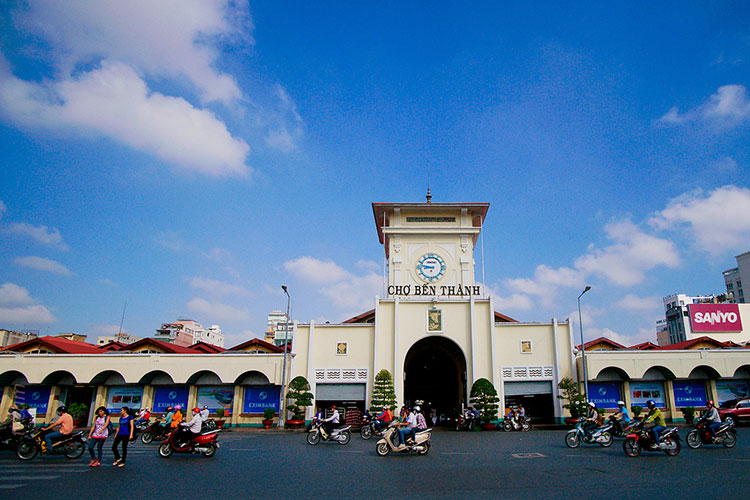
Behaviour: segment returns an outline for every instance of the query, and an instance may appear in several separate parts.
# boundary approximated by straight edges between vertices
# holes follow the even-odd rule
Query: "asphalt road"
[[[111,439],[105,446],[104,467],[88,469],[89,453],[74,461],[58,456],[36,458],[30,462],[19,462],[11,452],[0,452],[0,498],[51,499],[84,498],[233,499],[354,498],[358,499],[425,498],[434,499],[491,498],[536,499],[639,498],[747,498],[750,493],[750,427],[739,427],[739,441],[734,449],[712,446],[693,451],[685,446],[677,457],[645,452],[638,458],[627,457],[622,450],[622,440],[617,439],[610,449],[588,444],[572,450],[563,445],[564,431],[533,431],[529,433],[478,432],[470,433],[435,431],[428,456],[404,455],[376,456],[374,439],[365,442],[356,434],[347,446],[329,443],[307,446],[304,432],[224,432],[220,437],[221,448],[213,458],[177,455],[165,460],[157,455],[157,445],[134,444],[130,448],[126,468],[112,468]]]

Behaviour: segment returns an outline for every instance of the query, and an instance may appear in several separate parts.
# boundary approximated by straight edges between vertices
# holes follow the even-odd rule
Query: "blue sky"
[[[735,265],[734,256],[750,249],[749,125],[750,7],[744,2],[639,4],[503,5],[491,1],[463,8],[447,2],[365,4],[201,1],[62,2],[4,2],[0,15],[0,326],[53,333],[73,331],[95,336],[116,332],[126,301],[125,332],[149,337],[160,324],[184,316],[222,327],[229,345],[263,334],[267,311],[287,307],[280,284],[289,285],[295,319],[337,322],[371,308],[382,287],[382,254],[372,218],[371,202],[423,202],[429,173],[434,202],[490,202],[484,233],[485,279],[499,311],[526,322],[576,316],[576,298],[586,284],[593,287],[583,300],[586,338],[607,335],[624,343],[654,339],[654,321],[663,316],[661,298],[672,293],[705,294],[723,292],[722,271]]]

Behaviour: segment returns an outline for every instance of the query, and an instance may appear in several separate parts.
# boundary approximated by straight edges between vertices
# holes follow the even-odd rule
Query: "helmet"
[[[208,409],[208,407],[209,406],[205,405],[204,404],[203,409]]]
[[[588,405],[593,408],[597,407],[596,406],[594,402],[589,402]]]
[[[617,402],[617,405],[620,406],[624,406],[626,405],[624,401],[621,400]]]
[[[200,413],[200,408],[196,407],[192,409],[192,412],[196,413]]]
[[[173,407],[170,406],[166,408],[167,413],[168,412],[173,410]]]
[[[421,410],[420,406],[416,405],[418,406],[414,406],[413,410],[417,412],[421,411]]]
[[[708,402],[707,400],[707,406],[714,406],[714,404],[713,400],[709,400]]]
[[[650,407],[655,406],[655,401],[653,400],[648,400],[646,403],[647,406]]]
[[[175,405],[174,408],[175,410],[179,410],[183,407],[182,406],[178,404],[179,405]]]
[[[59,414],[66,413],[67,411],[67,407],[64,405],[57,407],[57,413]]]

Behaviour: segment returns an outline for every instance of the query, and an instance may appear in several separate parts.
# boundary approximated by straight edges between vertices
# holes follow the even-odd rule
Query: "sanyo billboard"
[[[738,304],[690,304],[689,308],[693,332],[742,332],[742,326]]]

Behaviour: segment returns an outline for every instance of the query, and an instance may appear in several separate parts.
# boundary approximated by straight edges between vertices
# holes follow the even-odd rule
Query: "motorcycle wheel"
[[[150,444],[153,440],[153,435],[148,431],[145,432],[140,435],[140,439],[143,444]]]
[[[531,430],[531,426],[528,422],[524,422],[522,425],[522,430],[523,432],[527,432]]]
[[[631,457],[636,457],[640,455],[641,451],[641,445],[637,442],[635,438],[627,438],[623,443],[623,450],[626,454]]]
[[[365,440],[369,440],[372,436],[372,430],[370,426],[366,425],[361,428],[360,434],[361,438]]]
[[[390,448],[387,443],[378,443],[376,446],[376,453],[380,456],[386,456],[391,452]]]
[[[340,445],[344,445],[348,444],[351,438],[351,434],[348,430],[339,434],[338,442]]]
[[[724,422],[732,425],[736,425],[736,423],[735,419],[732,415],[728,415],[724,418]]]
[[[425,448],[422,450],[417,452],[418,455],[426,455],[429,451],[431,447],[431,443],[429,440],[422,443],[422,446]]]
[[[160,456],[164,458],[168,458],[172,455],[173,451],[170,444],[169,443],[165,443],[161,445],[160,446],[158,452]]]
[[[80,457],[85,452],[85,447],[82,441],[75,440],[68,443],[65,447],[64,455],[70,459],[76,459]]]
[[[578,433],[572,432],[568,432],[570,433],[566,434],[565,441],[566,445],[570,448],[577,448],[580,444],[581,441],[579,436]]]
[[[724,439],[722,441],[723,446],[727,448],[731,448],[735,446],[737,442],[737,438],[735,434],[731,432],[726,432],[725,435]]]
[[[608,447],[612,445],[613,443],[613,437],[611,433],[607,432],[606,432],[602,434],[603,441],[599,441],[599,444],[603,447]]]
[[[24,460],[31,460],[36,456],[38,451],[36,445],[33,441],[28,440],[24,440],[19,443],[16,451],[19,459]]]
[[[215,443],[209,443],[207,446],[207,450],[203,452],[204,457],[210,458],[213,457],[217,450],[217,447]]]
[[[670,456],[675,456],[679,454],[681,447],[679,440],[675,439],[671,437],[667,437],[664,441],[667,447],[665,450],[665,453]]]
[[[692,430],[687,434],[686,438],[686,442],[688,446],[692,449],[697,449],[701,447],[702,443],[699,434],[698,430]]]
[[[503,425],[503,431],[508,432],[512,431],[512,424],[509,422],[504,422]]]
[[[309,432],[307,436],[307,440],[308,444],[313,445],[315,445],[319,443],[321,438],[319,432]]]

